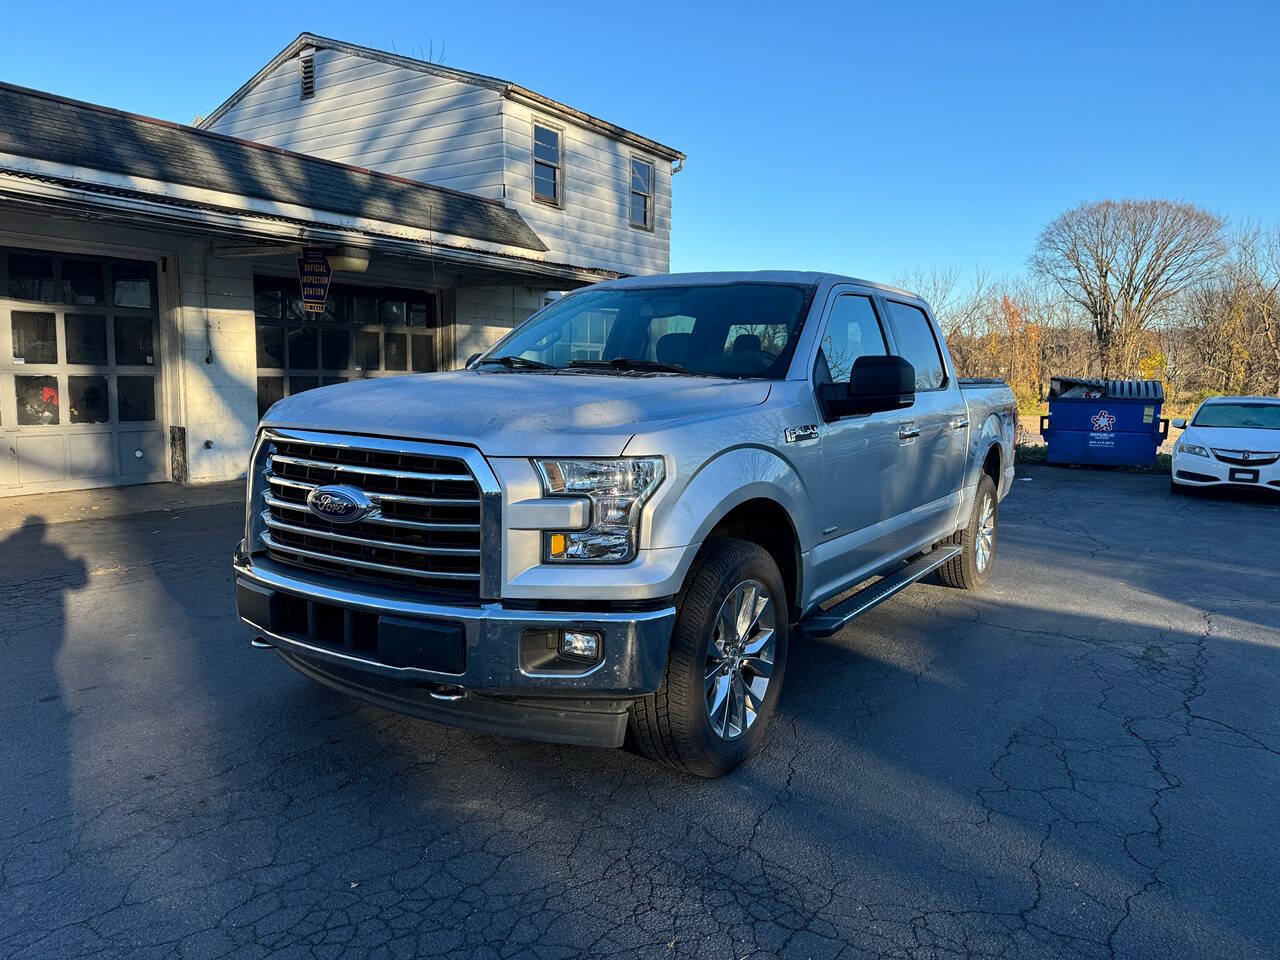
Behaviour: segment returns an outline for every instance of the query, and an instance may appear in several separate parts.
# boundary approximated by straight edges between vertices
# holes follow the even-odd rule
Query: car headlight
[[[583,497],[590,501],[590,517],[586,530],[545,531],[543,557],[548,562],[590,561],[622,563],[634,559],[638,548],[638,530],[642,508],[663,480],[665,473],[662,457],[640,457],[590,460],[541,459],[534,461],[540,474],[545,495]]]
[[[1177,452],[1207,458],[1209,458],[1209,452],[1202,446],[1193,444],[1189,444],[1182,441],[1179,441],[1175,448]]]

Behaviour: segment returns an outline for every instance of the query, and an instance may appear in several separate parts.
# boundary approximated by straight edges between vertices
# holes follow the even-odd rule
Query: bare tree
[[[1255,224],[1246,223],[1233,233],[1231,240],[1231,254],[1227,262],[1227,278],[1238,300],[1241,317],[1241,334],[1257,344],[1254,367],[1268,367],[1256,373],[1269,378],[1261,388],[1280,396],[1280,228],[1264,231]]]
[[[1029,264],[1036,275],[1052,283],[1085,311],[1093,326],[1103,376],[1127,375],[1137,368],[1142,334],[1151,321],[1168,309],[1181,292],[1212,277],[1223,254],[1223,220],[1196,205],[1165,200],[1104,200],[1080,205],[1063,213],[1042,230]]]

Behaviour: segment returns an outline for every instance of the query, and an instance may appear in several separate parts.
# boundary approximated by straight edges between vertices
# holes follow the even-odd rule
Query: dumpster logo
[[[1091,421],[1094,431],[1108,433],[1113,431],[1116,420],[1116,417],[1105,410],[1101,410],[1091,418]]]

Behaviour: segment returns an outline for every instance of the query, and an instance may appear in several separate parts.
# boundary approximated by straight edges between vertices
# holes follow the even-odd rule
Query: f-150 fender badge
[[[818,428],[816,424],[810,424],[796,427],[788,427],[785,431],[785,442],[790,443],[801,442],[818,439]]]

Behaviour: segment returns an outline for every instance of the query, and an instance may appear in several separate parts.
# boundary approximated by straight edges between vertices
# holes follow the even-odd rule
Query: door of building
[[[0,249],[0,496],[167,479],[166,450],[161,401],[156,271],[153,262],[5,248]]]

